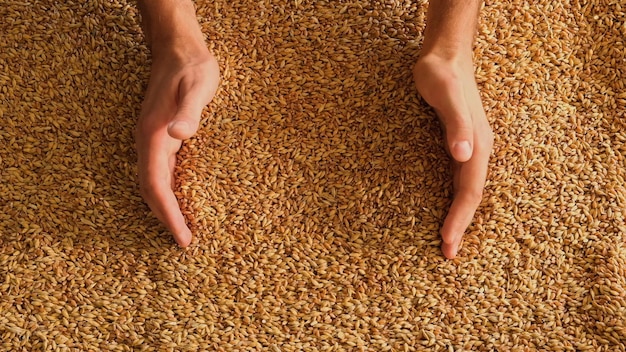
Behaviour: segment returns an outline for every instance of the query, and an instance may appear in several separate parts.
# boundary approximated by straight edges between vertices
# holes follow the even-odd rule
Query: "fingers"
[[[459,193],[454,199],[442,228],[441,233],[443,241],[442,246],[442,251],[445,257],[449,259],[455,258],[458,251],[459,245],[466,229],[470,224],[477,208],[480,203],[481,193]]]
[[[170,186],[169,182],[156,181],[149,184],[143,193],[144,198],[155,215],[168,229],[172,234],[177,244],[182,247],[186,247],[190,244],[192,236],[191,232],[187,225],[179,207],[178,202]]]
[[[464,233],[467,228],[471,223],[475,212],[482,200],[482,195],[487,174],[489,156],[491,151],[493,138],[489,128],[487,125],[480,134],[481,141],[476,144],[474,154],[470,160],[457,166],[454,177],[456,185],[456,190],[454,199],[441,229],[441,233],[443,241],[442,246],[442,250],[445,256],[450,259],[455,258]]]
[[[141,136],[138,145],[138,154],[140,186],[142,196],[154,214],[167,228],[172,234],[178,245],[185,247],[190,244],[192,236],[191,231],[187,226],[173,191],[174,181],[174,170],[176,162],[176,152],[180,146],[181,142],[167,137],[165,133],[161,135]]]

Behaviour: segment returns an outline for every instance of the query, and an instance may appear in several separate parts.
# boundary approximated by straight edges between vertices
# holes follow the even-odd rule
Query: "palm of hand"
[[[472,221],[475,212],[481,202],[483,190],[487,175],[488,163],[493,143],[493,134],[485,114],[473,74],[473,66],[471,61],[458,62],[448,62],[430,57],[420,59],[413,70],[416,87],[424,99],[435,111],[442,122],[446,143],[445,148],[453,156],[453,176],[454,198],[441,229],[442,241],[442,251],[447,258],[454,258],[458,251],[465,231]]]
[[[191,241],[191,232],[186,224],[173,191],[175,184],[174,171],[176,164],[176,154],[180,148],[183,140],[191,137],[197,130],[203,108],[213,99],[219,83],[219,68],[214,58],[210,54],[207,58],[194,63],[174,64],[175,60],[162,60],[153,63],[151,77],[137,125],[136,136],[140,190],[143,197],[155,215],[172,233],[176,242],[182,247],[188,246]]]

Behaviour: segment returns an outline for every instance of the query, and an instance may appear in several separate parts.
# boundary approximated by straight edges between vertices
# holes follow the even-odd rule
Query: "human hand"
[[[204,47],[199,48],[190,55],[191,51],[186,50],[180,51],[172,45],[162,50],[156,50],[153,46],[153,61],[150,79],[140,113],[136,131],[136,143],[138,158],[139,182],[141,194],[155,215],[170,231],[178,245],[185,247],[190,244],[192,236],[183,216],[173,190],[175,186],[174,171],[176,163],[176,154],[180,148],[183,140],[192,137],[198,129],[203,108],[211,101],[215,94],[219,83],[219,66],[212,54]]]
[[[471,57],[457,60],[443,59],[434,55],[428,55],[419,59],[413,70],[414,80],[419,93],[435,111],[442,123],[446,143],[445,148],[453,159],[453,182],[454,198],[441,229],[442,242],[442,252],[449,259],[455,259],[465,231],[471,223],[475,212],[481,202],[488,166],[488,161],[493,145],[493,133],[489,125],[475,80]]]

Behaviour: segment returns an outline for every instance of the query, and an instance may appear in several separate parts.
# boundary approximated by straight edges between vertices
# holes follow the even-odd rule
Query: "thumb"
[[[466,121],[456,121],[452,127],[448,127],[447,134],[447,140],[450,152],[454,159],[459,162],[465,162],[471,159],[473,152],[473,133],[471,125],[471,121],[469,121],[470,125],[468,126]]]
[[[438,97],[436,106],[433,107],[443,125],[447,148],[453,159],[460,163],[465,162],[471,159],[473,152],[474,140],[472,115],[471,114],[465,93],[461,86],[451,85],[442,90]]]
[[[202,90],[192,87],[191,89],[187,90],[180,89],[180,97],[177,111],[173,119],[168,126],[168,134],[173,138],[182,140],[190,138],[195,134],[198,129],[203,108],[206,105]]]
[[[437,112],[444,125],[446,140],[450,154],[458,162],[465,162],[471,159],[473,152],[474,140],[473,125],[470,113],[464,109],[457,109],[453,106],[447,111],[439,111]]]

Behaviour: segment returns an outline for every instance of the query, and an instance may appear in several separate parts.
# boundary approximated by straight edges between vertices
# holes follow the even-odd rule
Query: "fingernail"
[[[168,127],[170,129],[178,128],[179,129],[183,129],[185,130],[189,128],[189,124],[187,122],[183,121],[174,121],[170,123]]]
[[[457,161],[463,162],[466,161],[470,159],[472,155],[472,148],[469,142],[470,141],[463,140],[465,141],[456,142],[452,147],[453,152],[453,156],[457,159]]]

